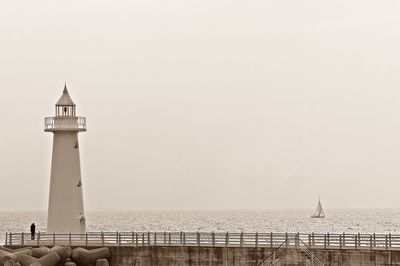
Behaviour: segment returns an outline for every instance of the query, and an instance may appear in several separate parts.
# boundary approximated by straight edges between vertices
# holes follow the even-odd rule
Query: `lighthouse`
[[[48,233],[71,233],[82,234],[86,232],[83,197],[80,163],[78,132],[86,132],[86,118],[76,116],[76,105],[72,100],[65,84],[62,95],[55,106],[55,117],[45,117],[45,132],[53,132],[52,162],[51,167],[50,185],[48,209],[47,230]]]

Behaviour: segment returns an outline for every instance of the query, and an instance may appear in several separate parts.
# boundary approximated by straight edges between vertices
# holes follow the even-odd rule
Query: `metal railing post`
[[[270,236],[270,246],[272,249],[273,245],[273,234],[271,231]]]
[[[86,231],[85,236],[85,244],[87,248],[88,245],[88,234]]]
[[[244,243],[243,239],[244,241],[243,236],[243,232],[241,232],[240,235],[240,247],[243,247],[243,241]]]
[[[21,245],[24,246],[24,234],[22,231],[21,236]]]
[[[183,233],[181,230],[180,235],[180,244],[184,243],[183,242]]]
[[[166,243],[166,231],[164,231],[164,246]]]
[[[183,232],[183,246],[187,245],[186,244],[186,234],[187,233]]]
[[[216,233],[212,232],[212,246],[215,247],[215,234]]]
[[[357,242],[357,234],[354,235],[355,239],[355,248],[356,250],[358,245]]]
[[[152,245],[151,244],[151,239],[150,241],[151,237],[150,232],[149,230],[147,236],[148,240],[147,238],[148,242],[148,246]]]
[[[315,246],[315,236],[313,231],[312,234],[312,245]]]
[[[10,240],[9,243],[10,241],[10,246],[14,245],[13,244],[12,237],[12,233],[9,234],[10,238]]]
[[[257,249],[258,247],[258,232],[256,232],[255,237],[255,245]]]
[[[342,248],[342,235],[339,235],[339,246],[341,250]]]
[[[200,244],[200,232],[197,231],[197,245],[199,248]]]
[[[330,235],[328,231],[327,236],[327,245],[329,248],[330,244]]]
[[[171,234],[169,231],[168,236],[168,245],[171,246]]]
[[[142,246],[145,246],[145,234],[143,231],[142,236]]]
[[[293,238],[291,239],[294,240],[294,245],[297,250],[297,233],[295,233]]]
[[[388,237],[389,236],[385,235],[385,248],[387,251],[388,247]]]
[[[373,239],[371,234],[370,236],[370,249],[372,250],[373,243]]]
[[[138,233],[135,233],[136,237],[136,247],[138,247]]]
[[[325,233],[324,235],[324,249],[326,249],[327,245],[327,237]]]
[[[286,231],[285,236],[286,248],[290,247],[289,246],[289,241],[288,234]]]
[[[154,232],[154,246],[157,246],[157,232]]]
[[[40,232],[39,230],[37,237],[37,246],[39,246],[40,240]]]
[[[344,232],[343,234],[343,247],[347,246],[346,245],[346,236]]]
[[[373,240],[374,244],[373,244],[375,248],[376,246],[376,236],[374,232],[373,236]]]
[[[228,247],[229,243],[229,232],[227,231],[225,235],[225,246]]]
[[[392,245],[392,242],[391,233],[389,233],[389,247],[393,246]]]
[[[69,244],[71,247],[72,243],[72,236],[70,232],[69,234]]]
[[[361,244],[361,237],[359,232],[358,234],[358,245],[360,248]]]
[[[8,242],[8,232],[6,232],[5,239],[5,246],[7,246]]]
[[[309,234],[308,237],[308,248],[312,247],[311,246],[311,234]]]
[[[55,233],[53,233],[53,246],[55,246]]]

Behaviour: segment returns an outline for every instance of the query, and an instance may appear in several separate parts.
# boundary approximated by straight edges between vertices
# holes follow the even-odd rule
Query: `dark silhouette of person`
[[[36,226],[33,222],[30,227],[31,236],[31,240],[34,240],[35,238],[35,232]]]

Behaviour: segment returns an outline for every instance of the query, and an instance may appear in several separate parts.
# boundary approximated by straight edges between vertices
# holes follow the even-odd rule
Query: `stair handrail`
[[[287,239],[275,249],[274,249],[270,255],[269,255],[258,264],[258,266],[263,266],[266,261],[267,263],[267,260],[272,259],[274,258],[274,254],[275,254],[275,258],[277,258],[276,256],[277,252],[279,256],[283,251],[284,251],[286,247],[286,243],[291,239],[289,238]],[[279,254],[278,252],[279,250]]]
[[[311,259],[312,264],[323,266],[324,266],[324,263],[313,253],[303,241],[299,238],[297,239],[301,245],[299,245],[301,250]]]
[[[262,266],[266,263],[275,258],[275,259],[279,257],[286,249],[287,245],[286,245],[290,240],[294,239],[295,241],[299,241],[300,245],[299,244],[299,249],[302,250],[311,261],[312,265],[325,266],[325,265],[308,247],[300,238],[296,236],[296,237],[287,239],[280,245],[275,249],[272,252],[272,253],[262,260],[262,262],[258,264],[258,266]]]

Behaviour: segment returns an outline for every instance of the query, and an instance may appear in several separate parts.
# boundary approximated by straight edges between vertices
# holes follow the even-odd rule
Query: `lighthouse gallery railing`
[[[46,117],[44,121],[45,123],[45,130],[62,129],[72,129],[85,130],[86,128],[86,118],[84,117]]]

